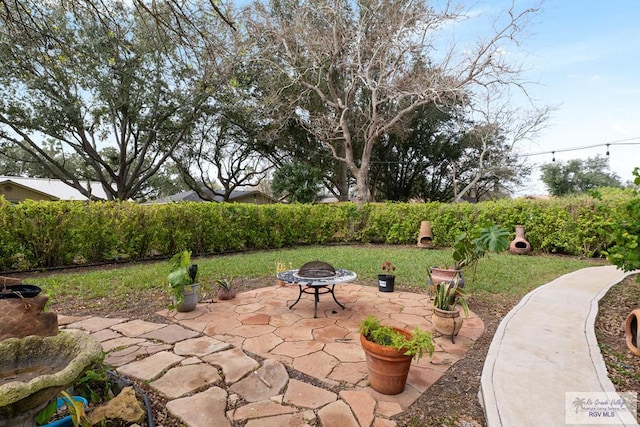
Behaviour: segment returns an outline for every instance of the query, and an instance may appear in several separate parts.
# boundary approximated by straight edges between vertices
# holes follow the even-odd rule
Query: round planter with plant
[[[457,307],[459,304],[462,308],[467,318],[469,314],[469,310],[465,295],[458,287],[456,282],[452,288],[448,283],[442,282],[434,285],[433,303],[434,309],[432,316],[432,323],[436,331],[445,336],[451,336],[452,343],[455,343],[454,337],[458,334],[463,324],[463,320]]]
[[[416,327],[412,333],[395,327],[381,325],[380,321],[372,315],[362,321],[359,328],[361,344],[365,352],[369,376],[369,383],[373,389],[383,394],[392,395],[401,393],[405,386],[412,359],[418,360],[427,352],[431,357],[434,350],[433,338],[430,332],[424,331]]]
[[[218,297],[219,300],[228,300],[232,299],[236,297],[237,290],[233,285],[233,277],[224,276],[214,281],[219,288]]]

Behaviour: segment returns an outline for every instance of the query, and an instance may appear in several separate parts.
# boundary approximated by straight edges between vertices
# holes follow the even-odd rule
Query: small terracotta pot
[[[221,300],[228,300],[232,299],[236,297],[237,290],[235,288],[225,289],[227,288],[223,288],[219,290],[218,295],[218,299]]]
[[[412,356],[407,356],[391,347],[381,345],[370,341],[360,334],[360,339],[362,347],[365,352],[369,376],[369,382],[372,388],[382,394],[391,395],[399,394],[404,390],[411,363]],[[412,334],[408,332],[394,327],[394,329],[411,339]]]
[[[459,332],[463,324],[463,320],[458,310],[443,310],[435,307],[432,316],[432,323],[437,332],[438,332],[445,336],[451,336],[452,343],[455,343],[454,338]]]

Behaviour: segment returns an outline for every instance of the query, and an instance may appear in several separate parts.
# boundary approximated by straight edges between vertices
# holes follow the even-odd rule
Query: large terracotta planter
[[[412,356],[407,356],[393,348],[377,344],[368,340],[361,334],[360,337],[361,344],[365,352],[369,376],[369,383],[373,389],[383,394],[390,395],[400,394],[404,389],[411,364]],[[393,328],[409,338],[413,335],[408,332],[397,328]]]
[[[458,335],[463,323],[463,320],[458,309],[450,310],[443,310],[435,307],[432,316],[432,323],[437,332],[438,332],[445,336],[451,336],[452,343],[454,343],[454,337]]]

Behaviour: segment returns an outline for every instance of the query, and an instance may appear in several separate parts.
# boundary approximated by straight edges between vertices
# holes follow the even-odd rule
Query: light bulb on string
[[[555,160],[555,151],[552,151],[552,162],[555,162],[556,158]]]

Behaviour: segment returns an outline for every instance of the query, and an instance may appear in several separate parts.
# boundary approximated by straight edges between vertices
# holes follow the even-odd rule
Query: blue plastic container
[[[69,414],[68,416],[50,423],[44,425],[41,427],[73,427],[72,417]],[[71,396],[72,400],[78,402],[82,402],[86,409],[88,402],[84,397],[80,396]],[[65,401],[67,398],[58,397],[56,401],[56,409],[59,409],[65,406]]]

